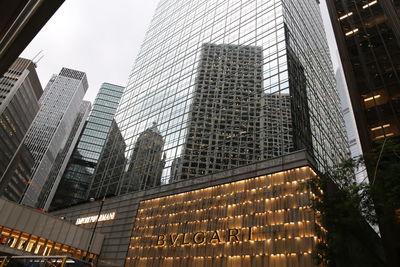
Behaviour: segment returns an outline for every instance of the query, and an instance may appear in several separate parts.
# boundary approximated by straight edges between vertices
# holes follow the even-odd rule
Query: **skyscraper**
[[[100,157],[102,150],[105,145],[107,137],[112,127],[112,124],[118,104],[124,89],[123,87],[108,83],[103,83],[98,93],[94,102],[93,108],[87,121],[83,131],[69,161],[64,173],[62,175],[61,183],[57,190],[52,204],[53,208],[71,205],[87,200],[89,187],[92,182],[94,172]]]
[[[0,80],[0,176],[0,194],[9,199],[14,199],[15,196],[14,191],[22,191],[26,185],[25,182],[19,183],[18,182],[9,187],[9,183],[14,170],[17,170],[21,179],[24,177],[29,176],[29,172],[34,163],[32,156],[24,144],[24,139],[27,132],[39,109],[39,99],[43,92],[43,90],[36,72],[34,63],[29,59],[18,58]]]
[[[140,135],[156,121],[161,135],[165,141],[164,150],[166,161],[162,176],[162,184],[194,176],[189,173],[194,171],[196,176],[208,172],[218,171],[217,166],[224,166],[211,161],[211,153],[222,153],[214,159],[229,162],[225,167],[229,168],[256,161],[263,156],[270,157],[293,150],[306,149],[313,155],[321,168],[337,163],[346,157],[348,150],[336,87],[325,35],[317,1],[307,0],[302,2],[285,0],[275,1],[204,0],[200,1],[186,0],[182,1],[161,0],[145,38],[117,112],[116,120],[127,145],[126,158],[132,158]],[[273,125],[264,115],[270,101],[261,100],[262,95],[280,101],[274,105],[286,110],[281,115],[275,116]],[[280,138],[265,135],[269,132],[281,132]],[[273,146],[279,151],[267,155]],[[233,141],[239,141],[237,153]],[[231,132],[236,140],[228,141]],[[180,166],[187,166],[189,174],[184,170]],[[284,142],[287,149],[279,147]],[[286,111],[290,106],[290,116]],[[236,152],[239,158],[233,158]]]
[[[326,0],[344,72],[351,103],[355,118],[362,148],[364,154],[377,156],[377,161],[367,168],[369,178],[374,187],[379,189],[375,191],[374,197],[376,212],[378,216],[380,230],[389,266],[400,266],[400,246],[398,241],[400,237],[400,224],[394,219],[396,210],[400,211],[398,202],[391,199],[392,195],[398,195],[399,179],[394,175],[385,173],[385,171],[398,166],[397,152],[387,143],[399,144],[400,136],[400,1],[384,0],[344,1]]]
[[[351,102],[355,117],[362,147],[365,153],[371,149],[372,141],[400,135],[400,122],[399,118],[400,108],[400,2],[387,0],[373,1],[342,1],[328,0],[327,3],[344,71]]]
[[[80,107],[80,109],[73,126],[70,132],[67,140],[64,146],[58,153],[56,157],[53,165],[46,181],[40,193],[40,195],[36,205],[36,207],[43,208],[44,210],[48,210],[55,194],[56,190],[58,190],[61,178],[65,170],[72,153],[77,143],[84,126],[87,118],[91,109],[91,103],[88,101],[83,101]]]
[[[31,175],[29,179],[29,183],[24,193],[21,197],[21,203],[30,206],[36,206],[40,194],[46,181],[57,156],[61,149],[65,146],[76,119],[85,93],[88,87],[88,85],[85,73],[63,67],[59,74],[51,78],[40,100],[41,107],[27,134],[25,142],[35,161],[35,163],[31,171]]]

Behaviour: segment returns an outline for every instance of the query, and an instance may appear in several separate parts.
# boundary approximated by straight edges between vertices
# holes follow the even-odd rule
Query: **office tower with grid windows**
[[[297,1],[281,0],[253,0],[249,1],[231,0],[184,0],[180,1],[162,0],[159,4],[138,56],[117,112],[116,121],[127,146],[126,153],[127,161],[124,171],[128,170],[141,134],[155,122],[164,141],[163,152],[166,156],[161,179],[163,184],[239,166],[305,148],[313,156],[321,169],[339,162],[346,157],[348,150],[336,87],[318,3],[314,0]]]
[[[66,68],[62,68],[59,74],[52,77],[45,89],[40,101],[40,109],[28,132],[24,142],[32,155],[35,161],[28,181],[26,189],[20,197],[20,202],[25,205],[35,207],[38,205],[39,197],[57,157],[58,153],[64,148],[79,112],[83,97],[88,87],[86,74],[83,72]]]
[[[30,60],[22,58],[18,58],[0,79],[0,176],[0,195],[11,200],[15,200],[16,191],[21,192],[26,185],[24,177],[29,176],[29,172],[34,163],[32,156],[23,142],[27,132],[31,124],[39,110],[39,99],[43,92],[43,90],[36,72],[36,65]],[[12,182],[11,178],[14,171],[18,171],[20,179]]]
[[[62,176],[66,168],[70,158],[77,143],[85,124],[87,118],[91,109],[91,103],[88,101],[83,101],[80,107],[79,113],[76,118],[67,140],[63,148],[59,152],[56,157],[53,165],[46,181],[42,189],[37,202],[36,207],[48,210],[53,199],[56,191],[59,187]]]
[[[65,170],[62,176],[61,182],[53,199],[52,208],[59,208],[79,203],[87,200],[89,188],[92,182],[94,173],[102,151],[106,143],[107,138],[112,128],[113,121],[118,104],[123,92],[124,87],[104,82],[101,86],[94,102],[92,110],[77,144]]]

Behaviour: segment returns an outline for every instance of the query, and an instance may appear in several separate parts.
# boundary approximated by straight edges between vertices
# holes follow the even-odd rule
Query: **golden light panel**
[[[317,175],[310,167],[303,167],[272,174],[248,179],[141,202],[139,208],[132,234],[130,246],[125,266],[169,266],[174,267],[193,266],[197,267],[216,266],[283,266],[304,267],[316,266],[312,258],[312,253],[316,243],[321,242],[322,238],[316,235],[316,228],[323,230],[316,218],[314,211],[310,208],[310,204],[315,195],[305,189],[300,190],[299,184]]]

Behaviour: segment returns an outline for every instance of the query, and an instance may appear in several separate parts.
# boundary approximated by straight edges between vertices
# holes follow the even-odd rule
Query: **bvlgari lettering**
[[[156,237],[156,246],[162,247],[165,246],[196,245],[208,243],[209,244],[225,242],[235,242],[244,241],[244,237],[246,234],[242,229],[229,229],[225,230],[218,230],[207,232],[184,233],[170,234],[161,234]],[[251,240],[252,236],[252,230],[250,226],[247,231],[247,236],[247,240]]]

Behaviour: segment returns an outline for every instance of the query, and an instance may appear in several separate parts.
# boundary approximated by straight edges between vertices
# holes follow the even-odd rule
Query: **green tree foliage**
[[[359,158],[350,158],[322,173],[317,177],[309,180],[300,186],[302,188],[307,187],[315,193],[316,198],[312,200],[311,207],[321,216],[322,224],[329,230],[325,237],[325,243],[318,244],[315,249],[314,257],[318,264],[323,264],[327,266],[338,266],[338,262],[349,262],[353,256],[343,244],[349,243],[348,235],[359,225],[365,225],[365,221],[375,225],[382,220],[398,224],[400,219],[396,217],[396,212],[400,207],[400,143],[394,140],[384,140],[375,144],[372,152]],[[370,183],[367,179],[358,183],[355,178],[355,172],[363,168],[367,167]]]

